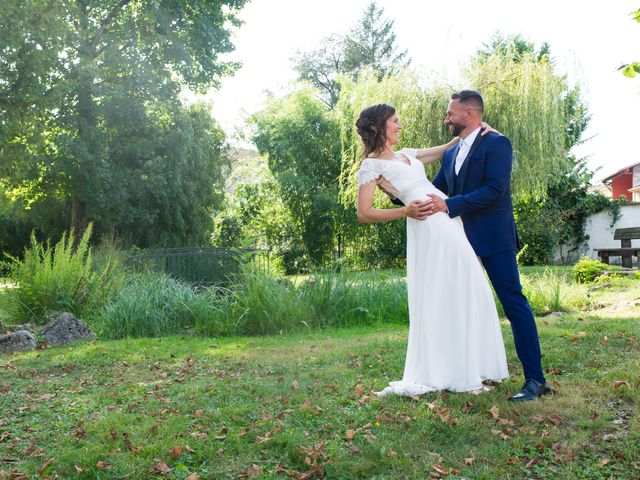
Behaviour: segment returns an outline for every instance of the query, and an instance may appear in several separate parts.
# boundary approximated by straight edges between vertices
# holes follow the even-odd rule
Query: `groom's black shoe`
[[[510,401],[524,401],[533,400],[539,398],[543,395],[550,393],[551,389],[544,384],[532,379],[527,379],[524,385],[521,390],[509,398]]]

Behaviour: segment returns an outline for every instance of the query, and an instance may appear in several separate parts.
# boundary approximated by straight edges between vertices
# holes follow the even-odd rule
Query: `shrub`
[[[573,277],[576,282],[581,283],[585,283],[594,281],[599,276],[610,267],[606,264],[596,259],[585,256],[582,256],[573,268]]]
[[[92,257],[92,250],[89,244],[92,228],[90,224],[74,249],[75,237],[73,231],[64,234],[58,243],[52,248],[49,241],[40,244],[32,233],[30,244],[25,250],[23,260],[8,255],[10,261],[5,263],[10,272],[10,277],[17,287],[6,290],[3,296],[4,309],[8,312],[12,320],[17,323],[30,322],[40,324],[46,322],[47,314],[56,311],[69,311],[80,317],[97,310],[119,286],[122,276],[115,263],[110,261],[104,262],[98,270],[93,268]]]

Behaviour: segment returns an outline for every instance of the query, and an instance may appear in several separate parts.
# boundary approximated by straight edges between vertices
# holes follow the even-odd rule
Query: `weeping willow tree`
[[[514,151],[514,158],[512,178],[512,190],[516,198],[537,194],[543,195],[552,179],[571,169],[575,161],[569,154],[569,150],[578,139],[588,119],[583,115],[584,109],[577,95],[577,90],[569,87],[565,78],[554,73],[552,63],[547,55],[541,57],[532,52],[525,52],[515,56],[506,51],[476,58],[466,73],[469,85],[482,92],[485,102],[485,120],[511,138]],[[579,133],[575,132],[577,122],[581,122]]]

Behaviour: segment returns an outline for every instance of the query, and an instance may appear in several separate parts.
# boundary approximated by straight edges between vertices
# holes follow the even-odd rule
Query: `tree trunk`
[[[75,238],[74,243],[74,248],[82,237],[86,229],[88,224],[86,216],[86,203],[80,199],[76,194],[72,198],[71,221],[71,229],[73,230]]]
[[[77,110],[78,114],[77,123],[76,171],[72,189],[71,224],[75,236],[74,249],[87,228],[88,222],[86,211],[86,197],[96,192],[91,191],[96,186],[89,184],[90,179],[94,178],[92,167],[96,161],[97,144],[99,136],[97,130],[96,104],[93,95],[93,84],[95,80],[95,73],[93,67],[94,49],[89,38],[88,25],[87,5],[83,2],[78,2],[80,17],[80,42],[79,53],[80,61],[76,68],[78,73],[77,88]]]

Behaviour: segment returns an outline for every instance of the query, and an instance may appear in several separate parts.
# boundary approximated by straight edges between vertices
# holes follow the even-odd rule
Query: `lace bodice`
[[[427,178],[425,173],[424,166],[416,157],[416,149],[405,148],[398,152],[408,159],[410,163],[400,160],[389,160],[370,158],[364,159],[358,172],[358,186],[374,181],[388,192],[405,203],[417,199],[423,199],[428,194],[434,193],[446,199],[444,194],[435,188]]]

